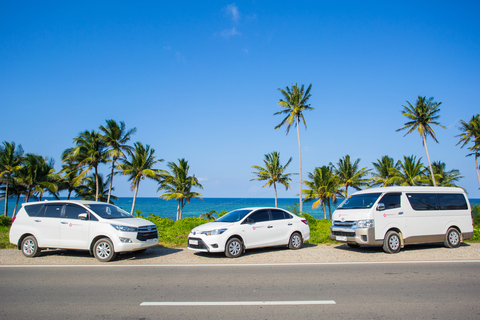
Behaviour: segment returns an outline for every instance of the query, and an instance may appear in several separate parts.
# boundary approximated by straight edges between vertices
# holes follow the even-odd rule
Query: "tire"
[[[444,243],[447,248],[457,248],[460,246],[462,239],[461,240],[461,235],[457,229],[453,227],[452,227],[448,229],[448,230],[445,237]]]
[[[230,258],[236,258],[240,256],[243,252],[243,245],[240,239],[236,238],[230,238],[226,244],[225,251],[225,255]]]
[[[95,244],[93,249],[94,255],[96,259],[102,262],[108,262],[114,259],[116,255],[113,245],[110,239],[106,238],[100,238]]]
[[[399,234],[395,231],[392,230],[388,232],[387,233],[384,240],[383,249],[386,253],[390,253],[392,254],[397,253],[400,251],[401,247],[401,238]]]
[[[37,241],[35,237],[31,235],[24,238],[21,243],[21,250],[24,256],[31,258],[36,257],[40,255],[41,251],[38,246]]]
[[[360,244],[352,243],[347,243],[347,244],[350,248],[355,249],[360,248],[361,245]]]
[[[291,235],[288,246],[291,249],[296,250],[301,248],[303,244],[303,240],[301,234],[297,232],[296,232]]]

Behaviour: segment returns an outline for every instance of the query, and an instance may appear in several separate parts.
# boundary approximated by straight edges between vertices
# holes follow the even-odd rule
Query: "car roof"
[[[45,200],[43,201],[37,201],[24,203],[21,205],[25,205],[44,204],[51,204],[66,203],[79,204],[83,205],[100,204],[106,204],[108,203],[98,201],[78,200]]]
[[[387,187],[383,187],[366,189],[359,191],[355,192],[355,194],[375,193],[375,192],[379,193],[392,192],[415,192],[438,193],[463,193],[465,192],[462,188],[458,187],[444,187],[422,186],[391,186]]]

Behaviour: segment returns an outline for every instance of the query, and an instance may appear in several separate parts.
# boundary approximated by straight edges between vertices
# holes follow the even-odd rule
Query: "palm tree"
[[[168,200],[174,199],[178,201],[176,221],[182,219],[183,207],[193,198],[203,199],[200,193],[190,191],[193,187],[197,187],[203,189],[203,187],[199,182],[195,175],[191,176],[188,175],[189,168],[188,161],[182,158],[183,159],[178,159],[178,166],[175,162],[170,162],[166,165],[171,169],[171,173],[166,172],[162,177],[162,181],[157,191],[163,190],[167,191],[159,197]]]
[[[438,183],[439,186],[454,187],[458,186],[454,183],[456,182],[463,177],[457,169],[453,169],[449,171],[446,170],[446,165],[444,162],[438,161],[433,161],[432,166],[434,173],[435,178]],[[429,179],[430,181],[431,183],[431,179]]]
[[[0,146],[0,182],[5,184],[5,190],[4,195],[5,203],[4,212],[4,216],[7,216],[8,212],[8,207],[9,187],[13,181],[14,175],[21,169],[21,165],[23,157],[23,150],[21,146],[16,147],[15,142],[10,142],[4,141],[2,146]]]
[[[257,165],[251,166],[258,171],[256,172],[252,172],[258,176],[249,181],[257,180],[262,181],[268,181],[263,187],[273,185],[275,194],[275,207],[277,207],[277,189],[276,187],[277,183],[285,186],[287,191],[290,187],[289,182],[292,182],[289,176],[293,173],[284,173],[287,167],[292,160],[292,156],[283,167],[280,163],[280,154],[277,152],[273,152],[266,155],[264,160],[265,168]]]
[[[413,155],[409,157],[404,156],[404,161],[399,163],[399,170],[395,169],[395,177],[393,178],[394,184],[405,186],[412,186],[423,185],[428,184],[428,177],[426,180],[425,174],[426,168],[421,162],[421,158],[417,160],[415,155],[414,157]]]
[[[54,160],[35,154],[28,153],[25,157],[23,166],[18,173],[17,181],[23,185],[26,190],[26,203],[33,196],[37,198],[41,201],[44,191],[47,191],[58,199],[59,198],[57,194],[58,190],[58,184],[60,180],[60,175],[54,171]]]
[[[96,194],[95,201],[98,201],[99,184],[98,177],[98,165],[107,161],[107,154],[106,147],[101,135],[94,131],[90,131],[86,130],[73,140],[77,147],[66,149],[62,155],[62,161],[77,163],[77,167],[84,169],[79,173],[78,179],[83,179],[91,169],[94,169],[94,173],[96,184]]]
[[[375,172],[372,173],[372,177],[373,185],[378,185],[384,187],[389,186],[394,184],[393,178],[394,178],[396,172],[400,169],[398,160],[395,164],[393,157],[392,159],[386,155],[381,158],[382,159],[377,159],[377,163],[372,163],[374,167]]]
[[[438,103],[433,101],[433,96],[427,100],[425,97],[418,96],[416,106],[414,106],[407,100],[408,106],[403,105],[404,109],[402,114],[409,119],[402,128],[396,130],[397,132],[404,129],[409,129],[404,136],[416,130],[422,138],[426,153],[432,179],[434,187],[436,184],[432,167],[428,151],[426,137],[431,136],[434,141],[438,143],[435,133],[431,126],[431,124],[444,128],[437,120],[441,117],[439,115],[441,102]]]
[[[315,110],[307,102],[311,96],[310,92],[312,85],[311,83],[305,92],[303,84],[299,89],[296,83],[291,89],[287,85],[286,89],[278,89],[286,100],[280,99],[278,105],[285,109],[274,114],[275,115],[282,114],[287,116],[274,129],[278,129],[284,125],[286,126],[286,134],[288,135],[291,126],[294,124],[297,130],[297,134],[299,155],[299,176],[300,190],[299,195],[300,213],[303,209],[302,192],[303,185],[302,176],[302,166],[301,149],[299,127],[300,120],[302,120],[306,130],[306,122],[303,113],[306,110]]]
[[[129,176],[129,181],[131,181],[131,188],[134,192],[133,205],[132,203],[131,213],[133,216],[139,185],[141,180],[147,178],[154,180],[159,181],[162,174],[167,173],[163,170],[153,168],[156,163],[164,161],[163,159],[156,159],[155,150],[148,145],[144,146],[141,142],[136,142],[134,145],[134,149],[130,155],[130,159],[124,159],[122,164],[120,166],[122,174]]]
[[[72,162],[68,162],[63,164],[60,173],[63,174],[60,181],[59,186],[59,190],[68,190],[68,195],[67,200],[69,200],[72,192],[77,190],[84,182],[85,178],[79,177],[80,171],[76,163]],[[95,190],[95,187],[92,189]]]
[[[337,166],[330,164],[333,168],[334,174],[340,179],[340,183],[345,189],[344,198],[348,198],[348,187],[352,187],[357,190],[360,190],[362,186],[368,185],[368,179],[364,178],[370,171],[365,167],[359,168],[360,159],[357,159],[352,163],[348,154],[342,158],[338,161]]]
[[[93,174],[84,179],[83,184],[76,188],[76,196],[81,198],[83,200],[95,200],[96,194],[95,190],[96,186],[96,178]],[[116,196],[110,194],[110,201],[107,201],[110,189],[109,188],[109,181],[110,177],[103,181],[103,175],[99,173],[98,178],[99,188],[98,199],[97,201],[105,202],[114,204],[112,200],[119,200]]]
[[[457,145],[461,144],[461,149],[468,143],[472,140],[474,146],[468,148],[472,152],[466,156],[475,155],[475,165],[479,187],[480,187],[480,177],[478,161],[477,160],[480,155],[480,114],[478,114],[471,117],[473,118],[468,122],[464,121],[465,120],[460,120],[461,125],[460,129],[462,133],[456,136],[461,138]]]
[[[217,219],[213,215],[218,213],[214,210],[210,210],[212,211],[202,214],[201,214],[199,218],[202,219],[206,219],[210,221],[214,221]]]
[[[324,166],[315,168],[314,172],[308,174],[310,181],[306,181],[305,183],[308,188],[302,191],[306,195],[305,200],[306,202],[316,200],[312,205],[312,209],[316,209],[320,205],[322,205],[324,215],[324,219],[327,219],[326,212],[326,207],[328,204],[329,211],[329,215],[331,218],[331,202],[335,203],[337,199],[341,194],[339,189],[340,185],[340,180],[333,172],[332,166]]]
[[[99,128],[103,133],[102,138],[105,144],[108,149],[108,155],[112,163],[111,168],[110,181],[108,193],[107,202],[110,202],[110,198],[112,189],[113,181],[114,171],[118,164],[119,159],[125,158],[125,153],[131,153],[132,147],[126,144],[130,140],[132,135],[136,132],[136,128],[131,129],[127,131],[125,127],[125,124],[122,120],[119,125],[115,120],[109,119],[111,120],[106,120],[107,126],[100,126]]]

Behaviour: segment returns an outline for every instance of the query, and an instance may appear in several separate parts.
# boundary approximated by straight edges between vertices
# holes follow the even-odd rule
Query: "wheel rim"
[[[229,245],[229,253],[234,256],[240,254],[241,248],[241,246],[239,242],[237,241],[232,241]]]
[[[97,256],[102,259],[104,259],[108,258],[111,253],[111,249],[109,244],[105,242],[103,242],[99,244],[96,249]]]
[[[453,245],[457,245],[459,241],[459,237],[457,233],[458,232],[453,231],[451,233],[450,231],[449,238],[449,242]]]
[[[397,250],[399,247],[400,242],[398,236],[394,235],[389,238],[389,245],[392,250]]]
[[[25,254],[29,255],[33,254],[35,247],[34,241],[30,239],[29,239],[24,242],[23,250]]]
[[[300,247],[301,243],[301,239],[299,235],[298,236],[297,234],[292,237],[292,243],[293,247],[297,248]]]

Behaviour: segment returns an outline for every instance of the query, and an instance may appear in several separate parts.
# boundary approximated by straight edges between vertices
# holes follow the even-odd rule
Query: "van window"
[[[388,193],[383,196],[379,202],[384,204],[386,210],[390,209],[399,208],[401,207],[401,193]]]
[[[363,194],[353,195],[340,204],[340,206],[336,209],[367,209],[372,207],[381,194],[382,193],[370,193],[366,194]]]
[[[440,210],[463,210],[468,209],[468,204],[467,206],[466,200],[463,194],[437,194],[437,198],[439,203]]]
[[[407,193],[407,197],[413,209],[418,211],[433,210],[437,210],[437,203],[436,196],[435,194],[419,193]]]

